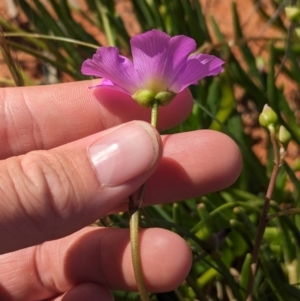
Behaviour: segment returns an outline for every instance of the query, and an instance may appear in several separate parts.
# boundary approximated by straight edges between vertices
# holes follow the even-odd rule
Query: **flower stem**
[[[131,246],[132,260],[133,268],[137,285],[142,301],[150,301],[150,299],[146,287],[144,280],[142,267],[141,262],[139,243],[139,208],[143,200],[146,186],[145,182],[140,188],[136,203],[134,199],[132,194],[129,198],[129,202],[130,224],[130,236]],[[158,104],[159,103],[155,102],[152,107],[151,114],[151,125],[156,128],[157,124],[158,116]]]
[[[277,176],[282,163],[283,157],[281,157],[278,149],[278,145],[276,140],[276,136],[275,132],[271,132],[270,137],[274,154],[274,165],[269,183],[266,194],[263,208],[261,216],[259,220],[258,228],[253,249],[252,255],[252,259],[250,267],[249,274],[248,283],[246,293],[246,301],[252,301],[252,294],[254,283],[255,276],[257,268],[259,253],[264,233],[268,222],[268,218],[267,216],[269,209],[272,196],[276,181]]]
[[[158,115],[158,102],[155,102],[152,107],[151,114],[151,125],[156,128],[157,127]]]
[[[139,195],[137,200],[137,204],[132,207],[134,211],[131,215],[130,222],[130,236],[131,246],[132,260],[133,268],[137,285],[142,301],[150,301],[144,280],[140,254],[139,237],[139,210],[137,206],[139,206],[143,198],[144,193],[145,189],[145,183],[140,187]],[[130,203],[134,202],[133,198],[131,198]]]

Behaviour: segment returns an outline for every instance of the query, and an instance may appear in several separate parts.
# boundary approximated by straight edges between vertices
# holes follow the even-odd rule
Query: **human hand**
[[[147,180],[147,190],[144,205],[176,201],[222,189],[234,182],[241,170],[241,158],[237,147],[231,139],[221,133],[205,130],[166,136],[161,139],[155,129],[145,122],[131,120],[139,119],[149,121],[149,110],[141,108],[128,96],[115,91],[102,88],[89,90],[90,81],[57,85],[4,89],[0,90],[0,159],[0,190],[2,195],[0,205],[0,269],[0,300],[100,300],[113,300],[110,289],[135,290],[136,286],[131,260],[129,234],[128,229],[97,228],[88,226],[101,216],[127,208],[126,198],[135,191]],[[166,230],[153,228],[141,231],[141,258],[148,290],[154,292],[170,291],[181,283],[190,269],[191,253],[185,241],[175,234]],[[178,95],[169,106],[160,108],[158,129],[162,130],[180,123],[191,113],[192,101],[189,91],[185,90]],[[96,155],[102,149],[101,159],[93,166],[89,154]],[[120,148],[109,147],[118,144]]]

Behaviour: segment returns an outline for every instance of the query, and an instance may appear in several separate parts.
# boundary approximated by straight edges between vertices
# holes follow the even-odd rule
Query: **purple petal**
[[[168,60],[166,63],[164,75],[168,78],[169,86],[179,75],[181,71],[182,73],[183,68],[186,68],[187,61],[190,55],[196,48],[196,44],[194,40],[188,37],[184,36],[176,36],[171,39],[169,44],[168,53]],[[170,89],[170,85],[168,88],[173,92],[177,92]]]
[[[196,54],[189,57],[186,64],[185,68],[182,69],[177,78],[175,78],[170,88],[172,92],[173,91],[180,92],[185,88],[190,85],[195,84],[201,79],[208,76],[213,76],[217,75],[222,72],[222,66],[224,63],[222,60],[212,55],[204,54]]]
[[[92,86],[89,86],[90,90],[91,89],[99,87],[111,88],[109,89],[111,89],[120,91],[128,94],[129,92],[121,87],[115,84],[109,80],[104,78],[103,78],[100,84]]]
[[[162,81],[166,83],[166,90],[168,87],[168,83],[173,81],[173,77],[181,70],[183,65],[185,66],[187,60],[190,53],[196,49],[196,45],[193,39],[183,36],[177,36],[172,38],[163,32],[156,30],[151,30],[151,31],[138,35],[131,39],[131,44],[134,66],[136,71],[139,76],[141,83],[141,88],[146,88],[144,85],[153,79]]]
[[[101,86],[112,86],[115,84],[108,79],[104,78],[103,79],[101,83]]]
[[[101,83],[100,86],[103,87],[109,88],[115,90],[121,91],[122,92],[130,94],[128,90],[126,90],[120,86],[115,84],[109,80],[105,78],[104,78]]]
[[[128,93],[133,94],[136,89],[137,83],[138,83],[135,71],[132,62],[124,56],[119,55],[117,48],[113,47],[100,47],[94,55],[92,59],[88,59],[84,61],[82,65],[81,72],[86,75],[91,75],[104,78],[116,85],[127,91]]]
[[[138,35],[131,39],[131,44],[133,59],[133,63],[124,56],[119,55],[117,47],[103,47],[99,48],[93,58],[85,61],[82,66],[82,74],[91,75],[104,78],[102,82],[99,86],[103,86],[123,91],[132,95],[138,90],[143,89],[151,89],[155,92],[162,91],[169,91],[178,93],[191,84],[195,84],[204,77],[219,74],[222,70],[223,61],[215,56],[204,54],[198,54],[190,55],[196,48],[196,44],[194,40],[185,36],[176,36],[172,38],[162,31],[156,30],[152,30],[143,34]]]

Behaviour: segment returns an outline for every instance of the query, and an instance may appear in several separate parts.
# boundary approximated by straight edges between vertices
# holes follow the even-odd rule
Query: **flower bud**
[[[260,115],[259,116],[259,124],[264,127],[268,128],[269,130],[272,128],[274,129],[277,124],[278,120],[278,116],[277,115],[272,108],[267,105],[265,105]]]
[[[139,90],[132,95],[132,97],[137,103],[143,107],[150,107],[153,103],[155,100],[155,95],[151,90],[147,90],[146,89],[142,90]]]
[[[285,11],[287,18],[291,21],[293,21],[300,22],[300,9],[298,7],[294,6],[287,6],[285,7]]]
[[[265,68],[265,64],[266,66],[264,58],[261,56],[257,56],[259,57],[256,57],[255,61],[257,69],[260,71],[258,72],[264,72]]]
[[[158,93],[155,96],[155,101],[156,99],[159,103],[159,104],[164,106],[169,104],[173,99],[176,95],[175,93],[167,91],[162,91]]]
[[[290,132],[283,126],[282,125],[279,127],[278,140],[284,147],[287,147],[288,143],[290,142],[292,137],[291,136]]]

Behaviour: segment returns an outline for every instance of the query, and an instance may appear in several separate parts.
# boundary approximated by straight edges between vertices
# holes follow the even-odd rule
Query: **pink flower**
[[[147,91],[154,95],[164,92],[169,92],[174,95],[178,93],[190,85],[195,84],[202,78],[219,74],[222,70],[223,61],[215,56],[206,54],[193,53],[196,49],[196,44],[194,40],[183,35],[171,37],[159,30],[152,30],[134,37],[130,40],[133,62],[124,56],[119,55],[118,49],[114,47],[100,47],[91,59],[84,60],[81,71],[86,75],[91,75],[104,78],[100,86],[105,86],[120,90],[133,96],[140,91]]]

